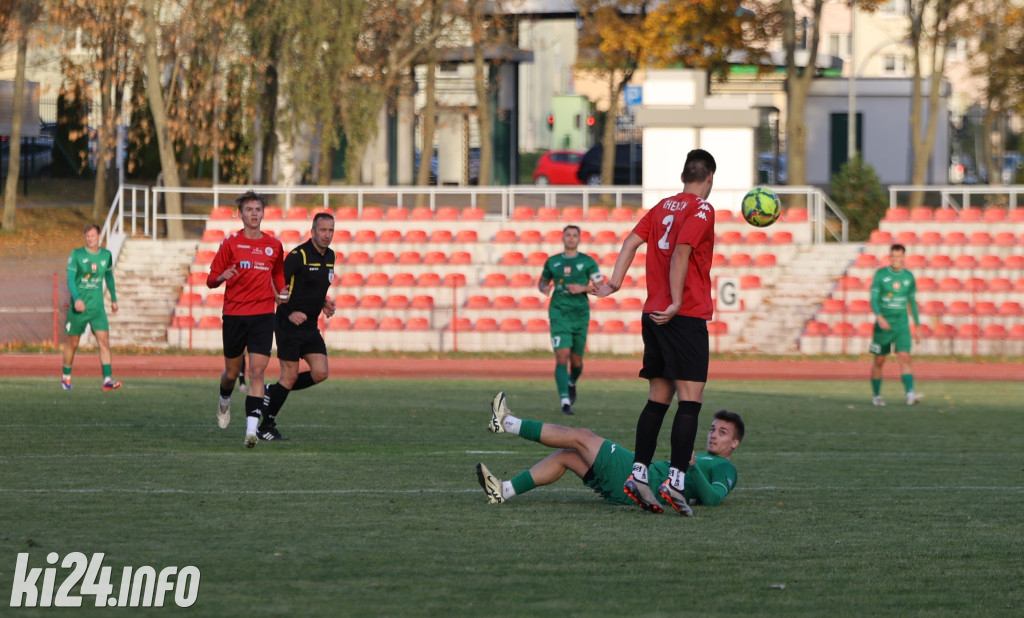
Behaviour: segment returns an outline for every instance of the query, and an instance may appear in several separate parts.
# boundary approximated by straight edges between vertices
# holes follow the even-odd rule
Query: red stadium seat
[[[359,243],[373,243],[377,242],[377,235],[375,231],[367,229],[356,230],[356,232],[352,242]]]
[[[205,288],[208,277],[208,273],[203,271],[195,271],[188,274],[186,278],[186,282],[185,286],[186,288],[190,285],[194,287],[203,286]]]
[[[727,265],[728,261],[727,257],[724,254],[715,252],[712,259],[712,267],[723,267]],[[605,263],[604,259],[602,259],[602,265],[614,265],[614,257],[613,260],[608,264]]]
[[[1013,284],[1010,279],[1003,277],[997,277],[989,280],[988,283],[988,290],[994,292],[1008,292],[1013,290]]]
[[[503,318],[499,325],[500,330],[506,332],[521,332],[525,326],[520,318]]]
[[[442,285],[442,280],[439,274],[431,272],[419,274],[416,284],[420,287],[434,287]]]
[[[365,277],[361,273],[353,271],[345,271],[341,277],[341,286],[346,287],[362,287],[365,283]]]
[[[960,254],[954,260],[953,265],[955,268],[972,269],[977,267],[977,261],[974,255],[970,254]]]
[[[375,294],[366,294],[360,298],[359,304],[359,308],[364,309],[379,309],[383,308],[384,302],[382,296]]]
[[[1012,222],[1019,222],[1024,221],[1024,207],[1015,207],[1009,211],[1008,216],[1008,220]]]
[[[783,216],[783,220],[789,222],[806,222],[808,219],[808,211],[804,208],[789,208],[784,211]],[[717,212],[716,217],[717,219]]]
[[[933,217],[933,211],[930,207],[915,207],[910,210],[909,220],[916,222],[924,222],[931,221]]]
[[[449,264],[454,265],[468,265],[472,263],[472,254],[466,251],[453,251],[449,257]]]
[[[410,219],[416,221],[424,221],[433,220],[434,214],[430,208],[426,206],[419,206],[413,208],[410,214]]]
[[[405,329],[409,331],[426,331],[430,329],[429,320],[424,317],[411,317],[407,320]]]
[[[497,243],[515,243],[517,240],[517,235],[515,231],[510,229],[501,229],[497,231],[492,239],[492,242]]]
[[[539,310],[544,308],[544,300],[539,297],[533,296],[524,296],[519,299],[518,304],[518,309],[529,310]]]
[[[937,289],[937,284],[934,278],[927,276],[922,276],[924,277],[917,278],[915,282],[916,282],[917,291],[932,291]]]
[[[200,250],[196,252],[193,263],[198,264],[211,264],[216,254],[216,251],[204,250]]]
[[[912,270],[925,268],[928,263],[928,259],[926,256],[919,254],[911,254],[906,256],[905,261],[905,267]]]
[[[943,291],[957,291],[961,290],[963,286],[961,280],[955,277],[944,277],[939,282],[938,290]]]
[[[465,287],[467,283],[466,275],[461,273],[447,273],[442,281],[442,285],[446,287]]]
[[[593,310],[598,311],[603,311],[618,310],[618,301],[612,297],[605,297],[603,298],[596,298],[593,302]]]
[[[446,326],[446,330],[467,331],[471,330],[473,327],[472,321],[468,318],[464,317],[456,317]]]
[[[619,303],[619,309],[623,311],[642,311],[644,303],[643,299],[635,297],[623,297]]]
[[[590,222],[604,222],[610,220],[610,210],[606,207],[596,206],[592,206],[588,208],[586,215],[586,220]]]
[[[187,316],[176,316],[172,318],[170,326],[172,328],[184,329],[193,328],[197,325],[196,321],[194,319]]]
[[[1017,243],[1017,239],[1013,232],[997,232],[994,237],[994,245],[1000,247],[1014,247]]]
[[[858,255],[854,262],[854,266],[864,268],[877,268],[879,263],[877,256],[869,253],[863,253]]]
[[[863,281],[859,277],[847,275],[840,277],[838,284],[838,289],[843,290],[859,290],[864,289],[865,286]],[[741,280],[741,289],[742,287],[742,278]]]
[[[627,328],[629,333],[636,334],[640,334],[642,331],[642,320],[631,320],[628,324]]]
[[[503,253],[499,260],[499,263],[508,266],[519,266],[525,264],[525,257],[523,253],[518,251],[510,251]]]
[[[417,295],[412,298],[410,306],[413,309],[433,309],[435,305],[434,298],[429,295]]]
[[[353,240],[353,236],[350,230],[344,229],[336,229],[333,236],[332,241],[334,243],[346,242],[350,242]]]
[[[924,245],[938,245],[942,244],[942,234],[936,231],[926,231],[921,234],[919,241],[919,244]]]
[[[944,236],[944,243],[948,245],[966,245],[968,240],[965,233],[957,231],[949,232]]]
[[[537,208],[536,215],[536,219],[539,221],[545,221],[547,222],[559,220],[560,214],[557,208],[545,207]]]
[[[384,272],[374,272],[367,275],[364,285],[368,287],[388,287],[390,284],[390,278],[388,274]]]
[[[527,321],[525,325],[525,331],[535,333],[542,332],[549,332],[548,320],[541,318],[532,318]]]
[[[334,212],[336,220],[354,220],[358,219],[358,208],[354,206],[341,206]]]
[[[378,330],[378,323],[375,317],[362,316],[364,317],[358,317],[354,322],[351,330],[366,331]]]
[[[545,252],[535,251],[537,252],[532,252],[527,256],[526,261],[527,265],[534,266],[543,266],[546,262],[548,258],[548,254]]]
[[[909,211],[906,207],[900,206],[896,206],[894,207],[890,207],[886,212],[884,216],[884,220],[892,222],[905,221],[909,220]]]
[[[935,328],[932,334],[933,337],[939,338],[954,339],[957,335],[957,328],[951,324],[943,323],[939,323]]]
[[[713,336],[724,335],[728,333],[728,324],[723,321],[713,321],[708,323],[708,333]]]
[[[846,304],[843,300],[828,298],[823,301],[821,312],[823,314],[840,314],[846,312]]]
[[[991,339],[1000,340],[1008,338],[1009,332],[1005,326],[1001,324],[989,324],[984,327],[982,334],[982,337],[986,339]]]
[[[946,314],[958,316],[962,316],[971,315],[972,311],[970,303],[966,301],[961,301],[957,300],[950,303]]]
[[[191,293],[185,292],[180,295],[176,305],[181,307],[198,306],[203,304],[203,296],[198,293]]]
[[[349,309],[358,307],[358,298],[352,294],[340,294],[335,297],[335,302],[336,308]]]
[[[491,306],[490,298],[484,295],[472,295],[467,298],[465,305],[465,308],[470,309],[489,309]]]
[[[775,254],[769,253],[763,253],[757,255],[755,259],[755,266],[760,267],[769,267],[776,266],[777,260]]]
[[[297,230],[291,229],[287,229],[280,232],[278,239],[281,243],[287,247],[296,245],[302,243],[302,233]]]
[[[580,221],[584,219],[583,207],[579,206],[567,206],[562,209],[561,216],[563,221]]]
[[[386,331],[399,331],[404,329],[404,325],[401,318],[392,316],[382,317],[379,327],[379,330]]]
[[[1024,339],[1024,324],[1014,324],[1010,327],[1009,336],[1010,339],[1019,340]]]
[[[406,232],[403,241],[406,244],[418,244],[425,243],[429,240],[426,231],[418,229],[414,229]]]
[[[895,240],[897,244],[901,244],[905,246],[910,246],[918,243],[918,238],[916,232],[910,231],[901,231],[896,234]]]
[[[624,321],[616,319],[611,319],[602,323],[601,327],[601,331],[605,333],[626,333],[626,325]]]
[[[818,321],[814,321],[812,320],[807,323],[805,327],[804,334],[810,336],[823,336],[829,334],[830,330],[828,324]]]
[[[978,292],[983,292],[987,290],[987,283],[985,279],[977,277],[970,277],[963,281],[965,291]]]
[[[446,230],[435,230],[431,232],[427,242],[434,243],[450,243],[455,242],[455,237],[452,231],[444,229]]]
[[[478,207],[470,207],[462,210],[460,216],[463,221],[480,221],[484,219],[486,214],[484,210]]]
[[[960,325],[957,331],[957,337],[964,339],[973,339],[981,337],[982,332],[981,328],[975,323],[965,323]]]
[[[832,334],[839,336],[848,337],[856,335],[857,333],[856,327],[850,322],[843,321],[834,324],[831,329]]]
[[[925,315],[940,316],[946,314],[946,308],[943,301],[935,300],[925,301],[920,307],[920,313]]]
[[[729,259],[729,265],[735,267],[752,266],[753,261],[750,255],[746,253],[733,253]]]
[[[625,222],[632,221],[635,216],[635,211],[629,207],[620,206],[612,209],[610,217],[612,221],[621,222]]]
[[[506,310],[506,311],[515,309],[517,304],[514,297],[506,295],[500,295],[495,297],[492,306],[492,308],[499,310]]]
[[[1011,270],[1020,270],[1024,269],[1024,255],[1015,253],[1005,257],[1004,268]]]
[[[393,229],[385,229],[380,234],[378,241],[384,243],[398,244],[402,242],[402,234],[399,230]]]
[[[870,321],[866,321],[860,323],[857,328],[857,335],[863,337],[872,337],[873,335],[875,323]]]
[[[973,208],[965,208],[960,211],[959,218],[960,222],[977,221],[982,221],[983,213],[981,209],[975,207]]]
[[[511,219],[517,221],[532,221],[535,217],[535,211],[533,207],[527,206],[515,206]]]
[[[766,244],[768,240],[768,236],[766,232],[762,230],[754,230],[747,233],[744,240],[746,244]]]
[[[364,206],[360,215],[360,220],[382,220],[384,217],[384,209],[378,206]]]
[[[418,265],[424,261],[422,255],[417,251],[402,251],[397,258],[397,264],[408,265]]]
[[[543,234],[537,230],[524,230],[519,237],[518,242],[523,243],[539,243],[543,242]],[[545,210],[552,210],[550,209],[542,209]]]
[[[979,316],[992,316],[998,314],[998,309],[995,303],[991,301],[978,301],[974,306],[974,315]]]
[[[510,276],[509,286],[518,288],[525,287],[534,287],[535,281],[532,275],[528,273],[516,273]]]
[[[1020,316],[1024,311],[1020,302],[1016,301],[1005,301],[1000,304],[998,310],[999,315],[1013,317]]]
[[[197,326],[201,329],[222,329],[222,320],[220,316],[204,316],[199,318]]]
[[[728,230],[723,232],[721,238],[721,244],[741,244],[743,241],[743,235],[740,231],[732,230]]]
[[[971,232],[968,240],[968,244],[978,246],[988,246],[993,244],[994,240],[990,233],[983,231]]]
[[[442,206],[437,209],[435,216],[435,220],[452,221],[459,219],[459,209],[452,206]]]
[[[223,241],[225,237],[225,233],[223,230],[213,229],[207,229],[203,231],[200,242],[211,243],[219,243]]]
[[[486,317],[482,317],[477,320],[472,329],[481,332],[493,332],[498,330],[498,324],[496,318]]]
[[[792,232],[786,231],[780,231],[771,235],[770,240],[771,244],[792,244],[794,240]]]
[[[448,261],[448,257],[444,252],[438,251],[428,251],[423,258],[423,264],[428,265],[433,265],[446,264]]]
[[[740,279],[740,290],[759,289],[761,286],[761,278],[756,275],[743,275]]]
[[[1001,256],[990,254],[986,254],[981,257],[978,262],[978,267],[984,269],[998,269],[1002,267],[1003,263]]]
[[[869,314],[873,313],[869,300],[861,299],[856,299],[849,302],[849,313],[854,314]]]
[[[264,210],[264,220],[266,221],[279,220],[283,219],[284,214],[281,208],[277,206],[267,206]]]
[[[605,244],[618,244],[618,233],[612,230],[601,230],[596,233],[594,237],[594,243]]]
[[[482,282],[483,287],[508,287],[509,283],[507,275],[503,273],[490,273],[485,276],[483,283]]]
[[[203,302],[203,305],[207,307],[222,307],[224,302],[225,297],[223,293],[209,293]]]
[[[216,206],[211,209],[210,218],[214,220],[222,220],[234,218],[237,210],[231,206],[221,206]]]
[[[284,219],[293,220],[304,221],[309,219],[309,212],[307,208],[299,206],[293,206],[286,211]]]
[[[950,256],[945,254],[933,254],[929,260],[929,268],[946,269],[953,267],[953,262]]]
[[[889,245],[893,244],[893,237],[891,232],[884,230],[872,230],[869,236],[868,244]]]
[[[409,298],[406,295],[396,294],[387,296],[384,306],[386,309],[399,310],[409,309],[410,304]]]

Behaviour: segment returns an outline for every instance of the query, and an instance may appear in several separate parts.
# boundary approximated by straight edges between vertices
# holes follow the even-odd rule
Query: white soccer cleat
[[[919,402],[924,398],[924,394],[919,394],[911,391],[906,394],[906,405],[910,406],[914,405]]]
[[[225,399],[221,398],[218,405],[217,416],[217,422],[219,427],[223,429],[227,428],[229,425],[231,416],[230,409],[230,398]]]
[[[487,429],[493,433],[505,433],[503,422],[510,412],[506,404],[505,392],[498,392],[492,400],[492,416]]]
[[[476,469],[479,483],[484,490],[489,503],[496,504],[504,502],[501,486],[502,486],[502,481],[489,472],[484,464],[478,462]]]
[[[247,433],[244,442],[245,448],[251,449],[255,447],[259,440],[257,435],[254,431],[253,433]]]
[[[884,400],[881,396],[872,396],[872,406],[878,406],[882,407],[886,406],[886,402]]]

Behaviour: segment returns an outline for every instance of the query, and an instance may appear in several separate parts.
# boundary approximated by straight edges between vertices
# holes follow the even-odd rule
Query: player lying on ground
[[[633,505],[633,501],[623,491],[623,484],[632,472],[633,452],[584,428],[573,428],[532,420],[521,419],[511,414],[506,404],[504,392],[499,392],[492,401],[492,416],[488,429],[494,433],[509,433],[559,450],[507,481],[498,480],[481,462],[477,464],[478,479],[490,503],[500,503],[534,488],[556,482],[568,469],[580,477],[585,485],[596,491],[607,501],[614,504]],[[737,470],[729,459],[744,437],[744,423],[739,414],[720,409],[714,416],[707,438],[707,454],[693,455],[685,474],[684,491],[687,501],[672,501],[662,494],[658,499],[672,506],[682,515],[693,515],[688,504],[718,505],[736,485]],[[669,461],[656,461],[650,467],[651,478],[657,480],[656,487],[668,477]],[[661,507],[650,511],[661,514]]]

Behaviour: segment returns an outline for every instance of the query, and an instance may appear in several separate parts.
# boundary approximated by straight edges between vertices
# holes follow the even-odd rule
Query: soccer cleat
[[[495,504],[504,502],[501,488],[502,482],[489,471],[483,463],[478,463],[476,469],[479,483],[484,490],[489,503]]]
[[[911,391],[906,394],[906,405],[910,406],[914,405],[919,402],[924,398],[924,394],[919,394]]]
[[[63,377],[61,380],[61,386],[63,390],[72,390],[72,383],[70,378],[64,379]]]
[[[685,495],[677,490],[666,480],[659,488],[659,493],[666,501],[670,505],[682,516],[692,516],[693,513],[687,502]]]
[[[568,393],[570,404],[574,404],[577,398],[577,394],[576,385],[570,383],[568,386]]]
[[[574,412],[570,404],[567,403],[562,405],[561,410],[564,415],[574,415]]]
[[[103,383],[102,388],[103,391],[109,391],[119,389],[122,387],[122,382],[118,380],[108,380]]]
[[[282,441],[289,439],[283,436],[274,425],[269,427],[258,429],[258,436],[260,440],[269,441],[275,440]]]
[[[228,398],[221,398],[218,405],[217,416],[217,422],[219,427],[223,429],[229,426],[231,416],[230,411],[230,397]]]
[[[886,402],[884,400],[881,396],[872,396],[872,406],[878,406],[882,407],[886,406]]]
[[[664,510],[657,500],[657,498],[647,483],[636,480],[631,474],[623,486],[623,492],[640,506],[643,510],[652,512],[658,514],[663,513]]]
[[[249,433],[246,434],[244,443],[245,447],[250,449],[255,447],[259,439],[256,433]]]
[[[504,392],[498,392],[492,400],[492,416],[488,426],[488,430],[493,433],[501,433],[505,432],[503,424],[506,417],[510,412],[507,406]]]

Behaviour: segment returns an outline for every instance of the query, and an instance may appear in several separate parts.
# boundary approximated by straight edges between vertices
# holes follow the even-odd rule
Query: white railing
[[[889,207],[893,208],[897,206],[905,205],[906,201],[900,202],[900,194],[908,194],[914,192],[923,192],[927,194],[938,194],[940,208],[951,208],[958,211],[964,208],[979,207],[995,204],[1013,209],[1017,207],[1020,198],[1024,197],[1024,185],[893,185],[888,188],[889,196]],[[974,203],[972,199],[979,195],[987,199],[987,203]]]

